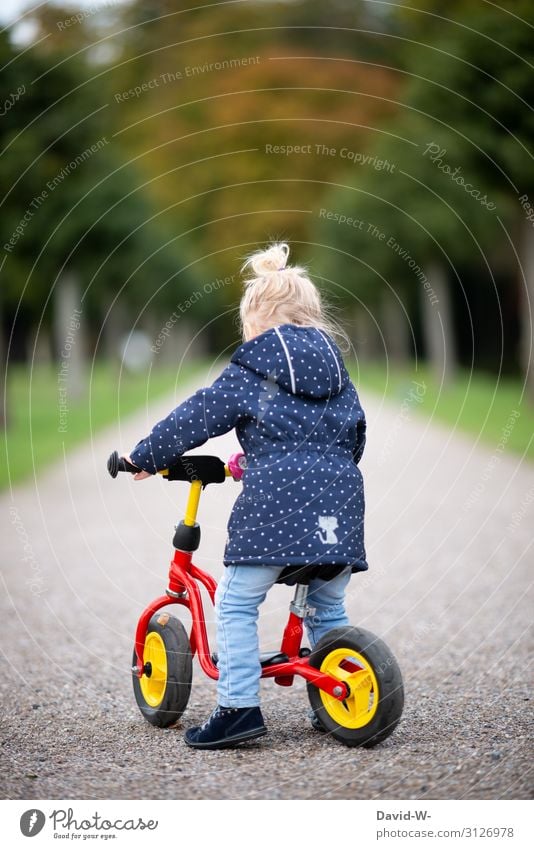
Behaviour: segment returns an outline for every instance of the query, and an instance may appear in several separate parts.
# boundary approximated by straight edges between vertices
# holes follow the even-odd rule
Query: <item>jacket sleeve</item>
[[[353,450],[353,459],[356,465],[359,463],[364,451],[366,440],[366,420],[362,410],[362,418],[359,419],[357,423],[356,440]]]
[[[221,435],[230,431],[244,414],[245,385],[246,381],[245,368],[231,363],[211,386],[201,389],[177,407],[164,419],[155,425],[149,435],[138,443],[130,454],[131,462],[141,469],[153,474],[170,466],[186,451],[204,444],[209,438]]]

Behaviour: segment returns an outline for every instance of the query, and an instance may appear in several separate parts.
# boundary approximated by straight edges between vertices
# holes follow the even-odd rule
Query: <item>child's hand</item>
[[[134,480],[143,480],[150,477],[154,477],[149,472],[140,470],[140,471],[136,473],[133,477]],[[126,461],[132,465],[134,465],[128,455],[123,455],[123,457]]]

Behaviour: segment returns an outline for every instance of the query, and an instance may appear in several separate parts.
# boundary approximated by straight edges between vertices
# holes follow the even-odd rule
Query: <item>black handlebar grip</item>
[[[107,469],[112,478],[116,478],[119,471],[120,472],[138,473],[140,469],[119,456],[117,451],[115,450],[110,456],[107,462]]]

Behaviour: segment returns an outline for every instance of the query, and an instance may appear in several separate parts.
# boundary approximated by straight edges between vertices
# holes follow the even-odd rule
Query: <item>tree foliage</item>
[[[335,187],[326,202],[330,210],[365,221],[362,229],[338,225],[339,217],[317,222],[316,237],[334,248],[324,255],[324,275],[337,280],[351,276],[357,296],[378,302],[391,287],[406,297],[422,283],[417,271],[437,261],[464,291],[475,285],[462,271],[487,278],[488,300],[501,310],[495,277],[507,273],[509,285],[515,285],[515,257],[510,244],[520,219],[525,216],[518,199],[521,194],[532,192],[531,141],[534,132],[531,75],[534,59],[534,43],[531,36],[534,13],[530,3],[517,2],[513,12],[490,4],[445,3],[427,1],[416,9],[405,5],[394,14],[402,33],[399,63],[406,79],[399,96],[400,106],[372,152],[381,160],[392,164],[392,168],[346,170],[342,188]]]
[[[75,271],[86,290],[84,301],[91,312],[99,312],[120,289],[124,290],[127,303],[134,307],[146,302],[147,284],[155,290],[180,269],[180,251],[163,247],[173,234],[157,223],[156,210],[140,174],[115,142],[107,116],[108,105],[92,68],[68,54],[38,50],[16,51],[4,33],[0,42],[0,60],[4,68],[4,89],[13,93],[0,125],[0,176],[4,188],[0,232],[4,249],[3,294],[9,308],[19,304],[26,316],[40,316],[59,275],[66,269]]]

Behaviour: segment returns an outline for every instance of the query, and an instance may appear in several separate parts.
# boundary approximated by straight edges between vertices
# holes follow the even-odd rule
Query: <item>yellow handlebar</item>
[[[202,483],[199,479],[191,482],[190,488],[184,519],[184,524],[187,526],[194,526],[196,521],[197,512],[202,488]]]
[[[200,497],[202,489],[202,481],[197,479],[191,482],[188,499],[186,506],[184,520],[183,519],[185,525],[191,527],[195,525]],[[228,466],[225,465],[225,473],[226,477],[232,476]],[[166,469],[158,473],[163,476],[168,476],[168,470]]]

